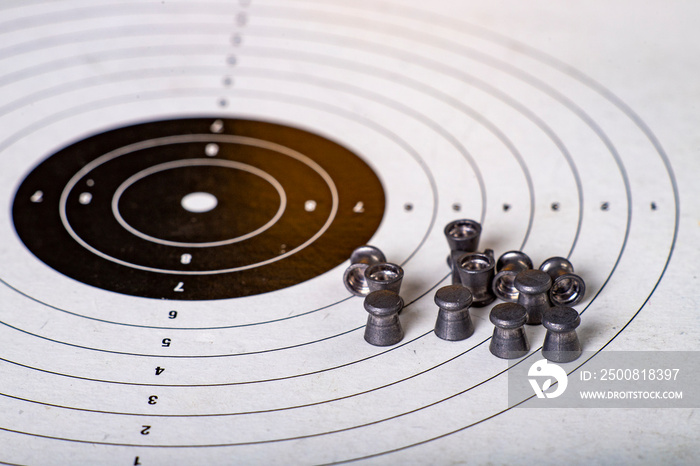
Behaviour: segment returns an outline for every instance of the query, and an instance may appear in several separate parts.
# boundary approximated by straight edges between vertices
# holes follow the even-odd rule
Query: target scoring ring
[[[370,167],[353,152],[328,139],[297,128],[251,120],[197,118],[158,121],[120,128],[88,137],[53,154],[31,172],[17,191],[13,208],[15,227],[24,244],[41,260],[65,275],[104,289],[137,296],[180,299],[217,299],[252,295],[280,289],[308,280],[344,262],[354,248],[369,241],[384,214],[383,186]],[[194,194],[208,206],[188,208],[182,203],[192,201]],[[364,210],[354,210],[357,193],[362,193]],[[137,285],[145,279],[151,285]]]
[[[115,217],[121,226],[133,234],[149,241],[170,246],[183,247],[216,247],[243,241],[264,232],[277,222],[284,212],[287,201],[284,189],[277,180],[265,172],[249,165],[227,160],[206,160],[191,159],[187,160],[164,163],[144,170],[132,176],[121,184],[112,198],[112,210]],[[266,223],[257,229],[242,235],[222,241],[206,242],[184,242],[170,241],[148,235],[129,224],[120,213],[119,202],[123,193],[133,184],[153,174],[172,169],[191,166],[214,166],[242,170],[263,179],[273,186],[279,195],[279,206],[274,216]],[[184,209],[197,213],[201,213],[213,210],[218,204],[218,198],[210,193],[197,192],[186,195],[180,203],[184,205],[190,204],[194,207]],[[65,228],[74,233],[68,224],[64,224]],[[62,214],[62,220],[68,220]],[[200,204],[197,204],[197,199],[201,199]],[[334,204],[337,204],[337,199],[334,199]],[[61,209],[65,209],[64,202]]]

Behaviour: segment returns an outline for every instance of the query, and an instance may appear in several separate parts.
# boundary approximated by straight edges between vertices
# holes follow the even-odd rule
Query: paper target
[[[489,307],[472,310],[476,333],[462,342],[445,342],[434,336],[436,289],[450,282],[443,226],[455,218],[473,218],[483,225],[481,248],[526,251],[537,265],[551,256],[567,256],[587,283],[579,333],[587,351],[603,350],[640,314],[666,273],[678,236],[680,199],[673,167],[653,128],[615,92],[534,47],[474,25],[419,3],[260,0],[233,2],[100,3],[79,1],[9,3],[2,14],[0,144],[2,167],[0,194],[7,217],[1,225],[0,353],[0,444],[7,445],[0,462],[30,464],[57,461],[124,464],[202,463],[334,463],[362,460],[391,463],[456,439],[480,439],[475,431],[517,411],[505,402],[508,365],[489,354]],[[367,314],[343,286],[342,276],[354,247],[372,243],[405,270],[402,343],[385,349],[366,344],[362,337]],[[533,346],[527,360],[537,357],[545,329],[527,327]]]
[[[50,266],[83,282],[114,291],[153,298],[210,299],[237,297],[267,292],[310,279],[343,262],[354,248],[367,242],[376,229],[383,213],[384,195],[377,177],[360,159],[343,148],[299,130],[251,121],[232,121],[210,118],[158,122],[126,127],[83,140],[50,157],[29,175],[16,194],[13,210],[15,228],[27,247]],[[277,133],[280,142],[269,140]],[[264,140],[255,137],[256,133],[268,137]]]

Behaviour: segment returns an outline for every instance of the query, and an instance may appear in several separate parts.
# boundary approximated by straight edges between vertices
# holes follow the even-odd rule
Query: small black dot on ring
[[[406,203],[404,206],[404,210],[408,212],[412,211],[413,209],[413,204],[409,203]]]
[[[600,207],[602,211],[608,211],[610,206],[608,202],[603,202]]]
[[[227,99],[223,98],[221,98],[220,100],[219,98],[218,105],[221,107],[225,107],[229,104],[228,103]]]
[[[222,81],[223,85],[226,87],[230,87],[233,83],[233,79],[229,76],[225,76]]]
[[[455,203],[452,205],[452,209],[457,212],[459,212],[461,209],[461,205],[459,203]]]
[[[510,210],[511,206],[510,204],[504,203],[502,207],[504,212],[506,212]]]
[[[231,39],[231,43],[236,46],[240,45],[242,42],[242,38],[240,34],[234,34]]]
[[[229,55],[226,60],[227,64],[231,65],[235,65],[237,63],[237,59],[235,55]]]
[[[554,211],[558,211],[560,208],[560,204],[557,202],[555,202],[551,204],[551,210]]]

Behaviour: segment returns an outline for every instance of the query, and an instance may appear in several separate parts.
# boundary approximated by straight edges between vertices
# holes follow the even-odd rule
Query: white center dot
[[[214,143],[210,143],[205,146],[205,154],[210,157],[213,157],[217,155],[219,151],[219,146]]]
[[[190,212],[199,213],[207,212],[212,210],[217,206],[218,202],[217,198],[212,194],[204,192],[194,192],[184,196],[181,201],[181,204],[184,209]]]
[[[304,205],[305,210],[308,212],[312,212],[316,209],[317,205],[316,201],[312,200],[307,200]]]
[[[87,192],[84,192],[80,194],[79,199],[80,204],[85,205],[87,205],[91,203],[92,198],[92,194]]]

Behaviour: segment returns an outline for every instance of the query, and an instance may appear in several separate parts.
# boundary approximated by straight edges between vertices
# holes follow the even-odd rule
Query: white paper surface
[[[444,342],[431,333],[437,313],[433,291],[446,282],[444,224],[458,217],[473,218],[483,223],[481,247],[501,252],[522,248],[537,264],[554,255],[569,257],[588,287],[578,334],[586,351],[698,351],[700,189],[698,183],[700,38],[697,25],[700,9],[694,2],[491,2],[455,1],[411,2],[264,0],[245,2],[4,2],[0,21],[0,255],[0,464],[317,464],[361,460],[369,464],[428,464],[506,462],[692,463],[698,447],[698,418],[691,409],[524,409],[508,406],[506,364],[488,351],[490,307],[471,310],[476,334],[462,342]],[[118,294],[79,283],[43,264],[24,247],[13,227],[11,210],[16,188],[35,165],[55,151],[92,133],[137,122],[194,115],[254,118],[301,127],[333,139],[360,154],[382,179],[387,199],[385,218],[371,242],[404,267],[404,341],[392,348],[372,347],[361,338],[366,317],[360,298],[349,298],[340,278],[348,262],[313,280],[273,293],[226,301],[161,301]],[[536,353],[546,330],[538,326],[525,329]]]

